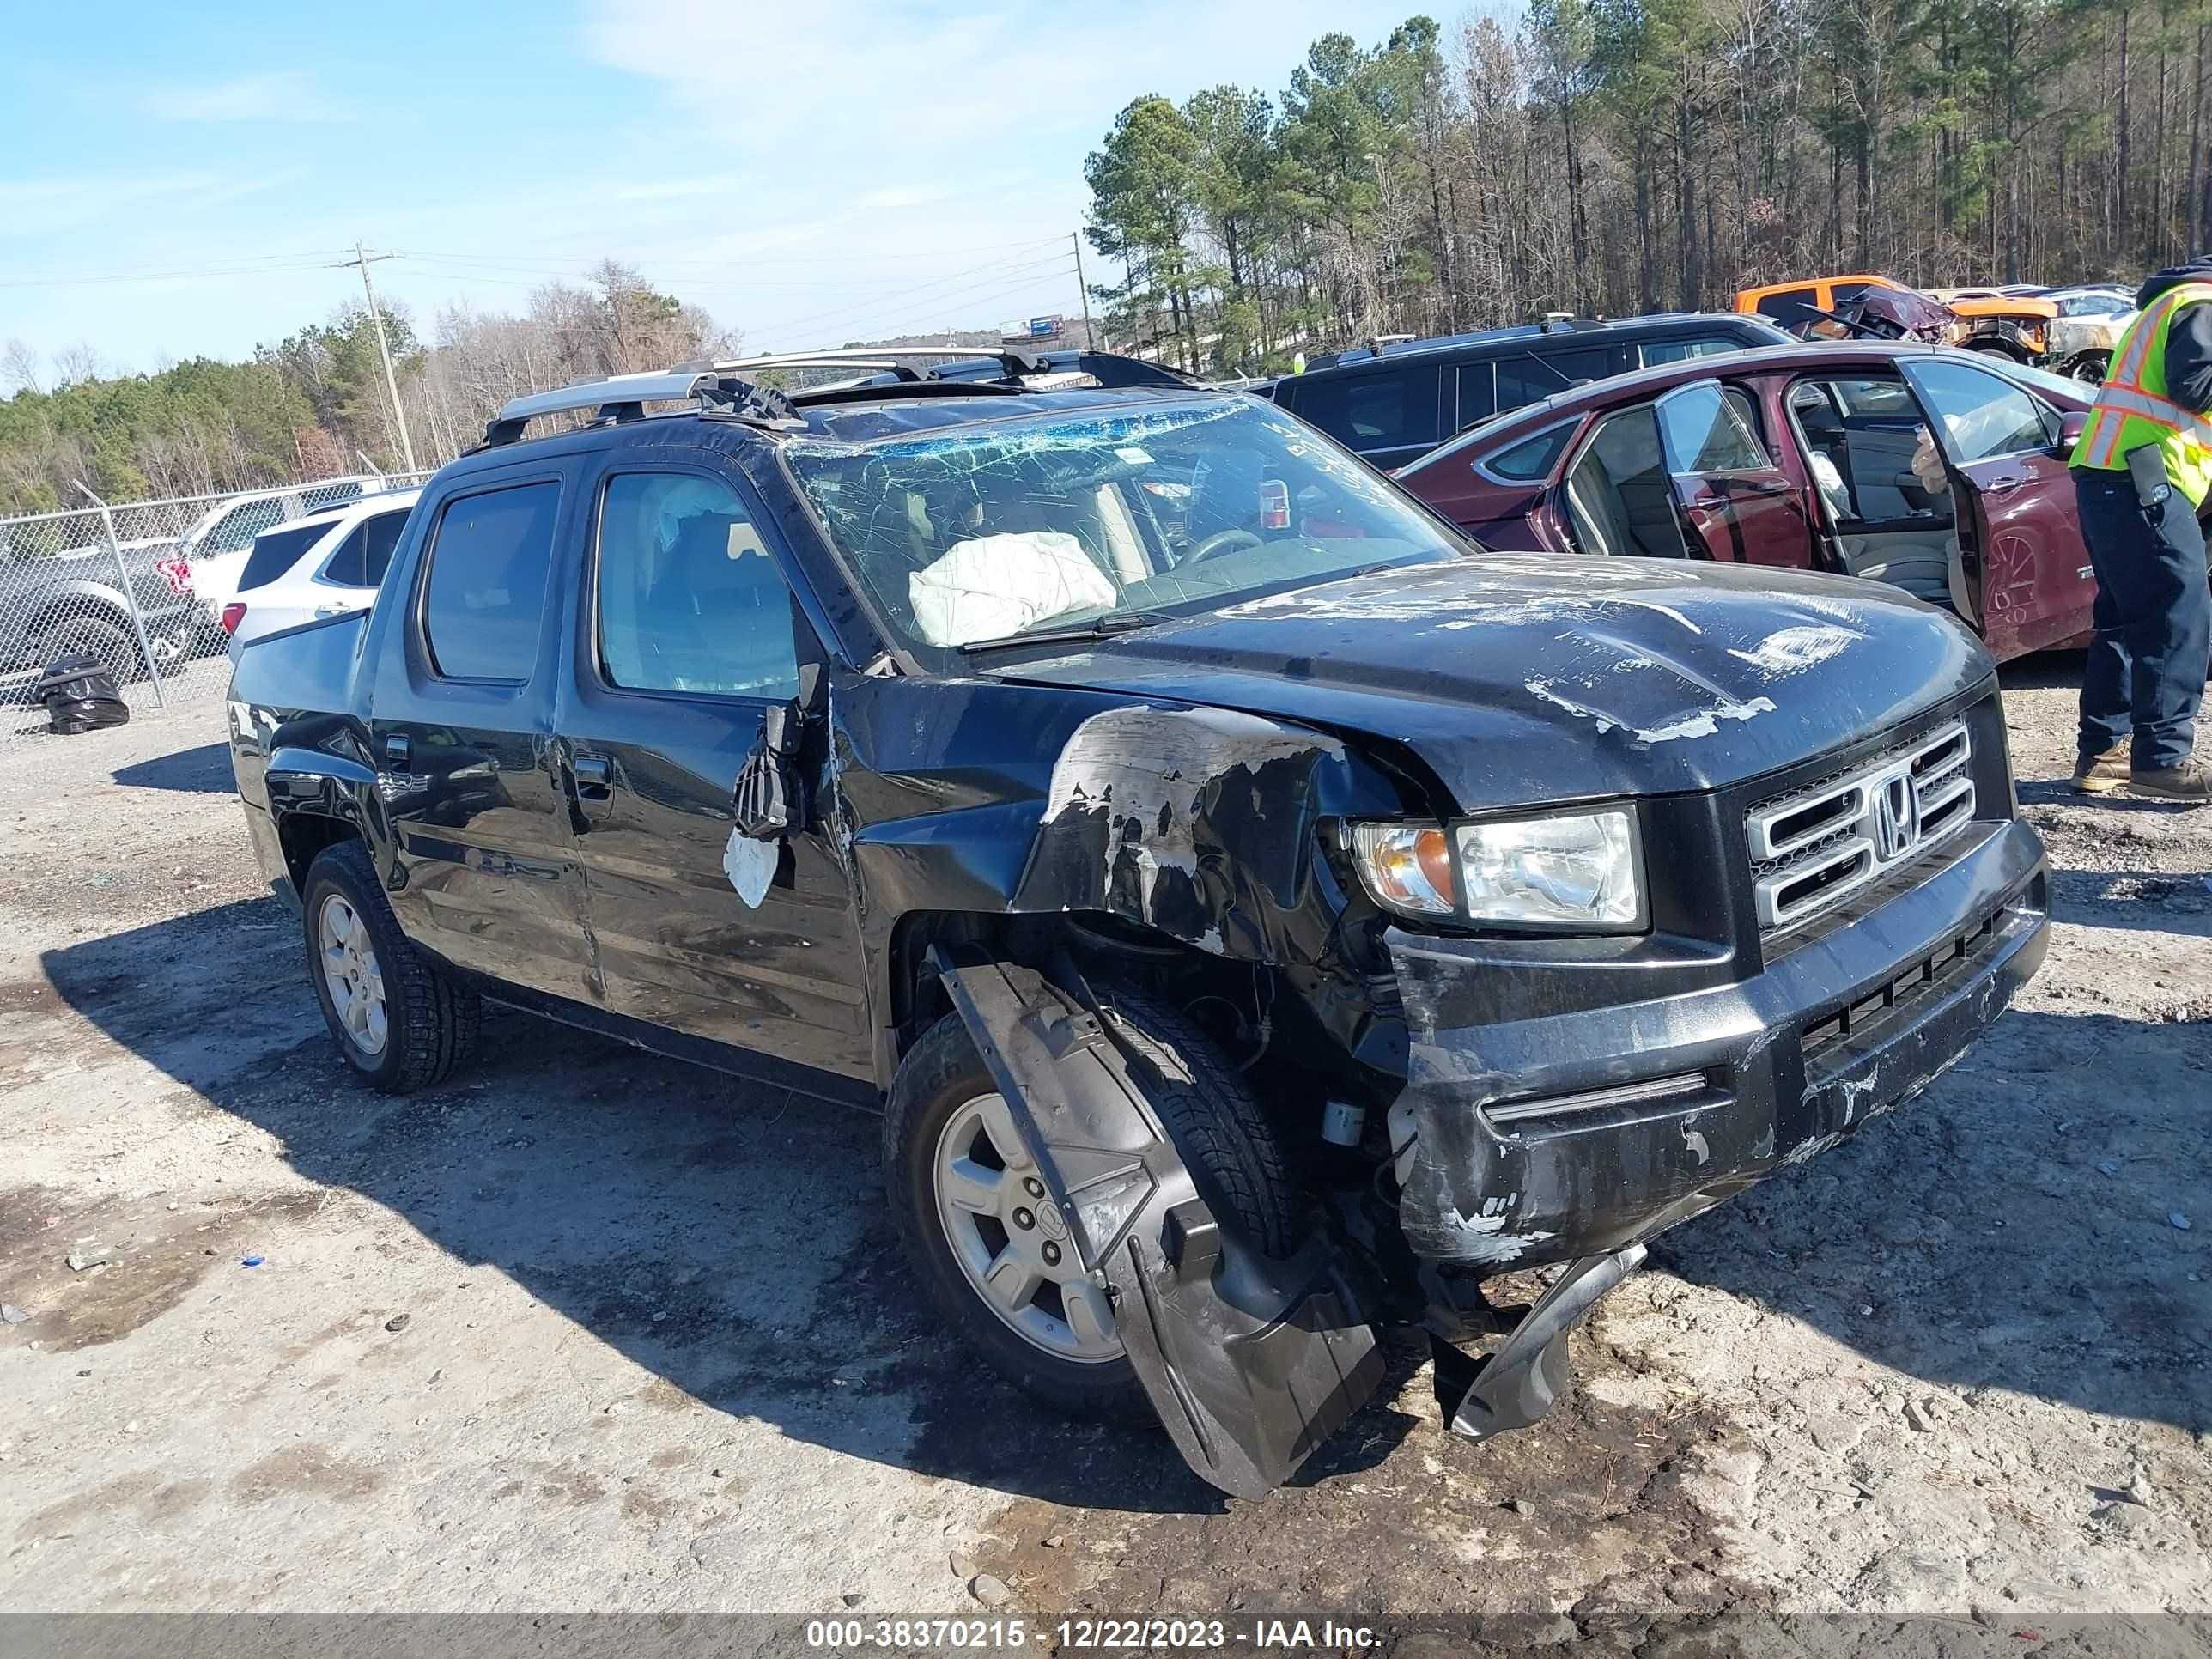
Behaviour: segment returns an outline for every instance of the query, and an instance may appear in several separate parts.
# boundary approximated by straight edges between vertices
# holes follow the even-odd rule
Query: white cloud
[[[223,81],[198,83],[175,83],[149,88],[140,100],[146,112],[161,118],[193,122],[256,122],[317,123],[353,120],[356,114],[350,106],[335,100],[306,70],[287,70],[251,74]]]

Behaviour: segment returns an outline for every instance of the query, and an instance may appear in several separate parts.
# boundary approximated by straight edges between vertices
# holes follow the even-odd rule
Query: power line
[[[291,271],[324,268],[332,254],[343,253],[347,250],[333,248],[310,254],[265,256],[232,264],[119,272],[112,270],[71,276],[45,276],[27,277],[0,277],[0,288],[66,287],[186,280]]]

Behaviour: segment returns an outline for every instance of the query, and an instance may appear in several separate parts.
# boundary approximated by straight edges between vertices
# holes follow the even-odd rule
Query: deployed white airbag
[[[1062,531],[997,533],[962,541],[909,579],[909,602],[921,637],[934,646],[952,647],[1014,634],[1048,618],[1072,611],[1111,608],[1119,599],[1116,587],[1073,536]]]

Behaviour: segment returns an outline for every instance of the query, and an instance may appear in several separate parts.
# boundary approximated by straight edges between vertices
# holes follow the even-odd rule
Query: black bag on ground
[[[112,672],[97,658],[87,653],[71,653],[51,662],[32,687],[32,700],[46,708],[52,733],[76,734],[92,729],[121,726],[131,717]]]

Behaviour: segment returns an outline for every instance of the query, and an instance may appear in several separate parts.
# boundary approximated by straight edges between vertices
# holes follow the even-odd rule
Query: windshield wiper
[[[964,654],[973,654],[1011,647],[1072,642],[1099,639],[1149,626],[1158,618],[1142,611],[1109,611],[1085,622],[1059,628],[1037,629],[964,643],[958,647]]]

